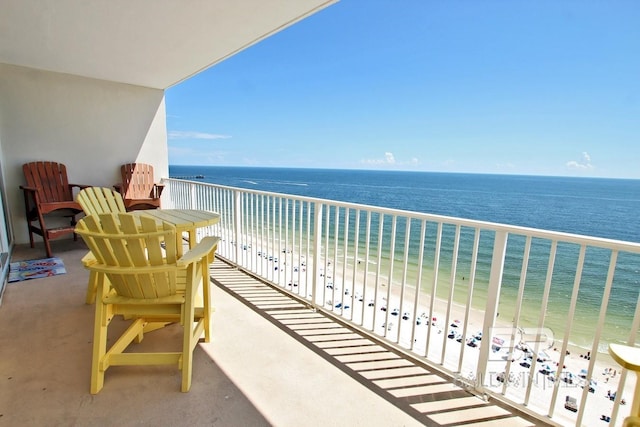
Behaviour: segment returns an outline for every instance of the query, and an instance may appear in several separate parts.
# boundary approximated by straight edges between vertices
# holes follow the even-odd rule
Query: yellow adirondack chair
[[[105,213],[122,213],[126,212],[123,199],[121,194],[109,188],[99,187],[88,187],[81,190],[76,197],[76,200],[86,215],[95,215]],[[93,304],[95,301],[98,281],[97,272],[90,270],[90,273],[86,297],[86,304]],[[92,264],[96,263],[96,259],[90,250],[81,260],[84,266],[87,267]]]
[[[211,316],[209,267],[208,260],[218,243],[219,237],[206,237],[196,246],[178,259],[176,255],[178,241],[174,227],[168,223],[159,224],[152,218],[140,217],[138,223],[131,213],[110,213],[84,217],[77,223],[76,230],[92,251],[97,261],[86,268],[98,272],[98,296],[96,304],[90,393],[96,394],[103,388],[105,371],[111,366],[124,365],[142,365],[175,364],[182,372],[181,391],[188,392],[191,384],[193,351],[203,333],[205,342],[209,342]],[[183,327],[182,351],[176,352],[149,353],[143,352],[124,352],[131,343],[140,341],[149,326],[154,326],[154,322],[179,322]],[[122,315],[131,318],[131,326],[107,349],[107,337],[108,327],[114,315]],[[196,307],[195,300],[202,284],[202,307]],[[102,279],[106,276],[111,284]]]

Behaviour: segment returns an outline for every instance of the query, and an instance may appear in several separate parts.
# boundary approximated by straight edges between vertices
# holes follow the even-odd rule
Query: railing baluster
[[[315,284],[316,276],[314,276],[310,282],[309,278],[310,270],[307,261],[311,259],[311,246],[313,242],[311,238],[312,222],[311,218],[312,208],[316,206],[310,202],[305,202],[306,204],[307,221],[306,236],[306,245],[305,261],[304,259],[305,265],[304,269],[305,275],[305,294],[309,296],[309,287],[310,283],[315,289]],[[314,234],[314,238],[320,240],[319,229]],[[313,245],[314,255],[319,254],[319,249]],[[317,226],[318,222],[314,219],[313,225]],[[314,304],[315,304],[315,300],[312,299]],[[313,292],[312,295],[316,295]],[[302,268],[302,262],[301,265]]]
[[[417,313],[419,308],[420,296],[422,292],[421,286],[423,269],[422,267],[424,262],[424,254],[425,238],[427,222],[425,219],[421,221],[419,248],[417,267],[417,273],[415,285],[413,312],[414,313],[413,324],[411,335],[411,348],[413,351],[416,340],[416,330],[418,315]],[[431,319],[426,319],[427,324],[431,323]]]
[[[268,261],[265,262],[268,256],[268,238],[265,234],[265,230],[266,226],[265,221],[265,202],[266,196],[262,194],[259,197],[259,204],[260,226],[259,224],[260,232],[260,242],[261,246],[262,258],[260,264],[260,275],[265,278],[267,273],[265,265],[268,265]]]
[[[190,209],[196,209],[197,204],[196,203],[196,186],[192,184],[190,187]]]
[[[389,317],[391,310],[391,290],[393,282],[393,277],[395,245],[395,241],[397,226],[397,216],[393,214],[392,219],[392,228],[390,238],[389,260],[389,264],[387,280],[386,286],[387,290],[386,296],[387,306],[384,337],[388,336],[386,332],[391,330],[391,326],[389,322]],[[394,342],[397,343],[398,341],[397,336]]]
[[[257,270],[258,262],[258,252],[257,247],[259,247],[258,243],[257,234],[257,217],[255,214],[255,195],[247,194],[248,201],[247,206],[247,212],[248,218],[247,218],[250,223],[250,231],[251,233],[250,242],[252,250],[251,251],[251,259],[252,261],[251,268],[252,272]]]
[[[363,303],[361,308],[362,314],[362,324],[365,325],[365,307],[368,307],[370,294],[369,287],[369,268],[371,237],[371,212],[367,211],[366,215],[365,238],[364,273],[363,271]],[[372,331],[374,330],[374,325],[373,320],[375,316],[375,311],[371,315],[372,322],[368,329]],[[375,310],[375,300],[373,310]],[[375,289],[374,291],[374,297],[375,299]]]
[[[279,249],[278,264],[279,282],[281,287],[286,288],[289,282],[288,279],[289,277],[287,264],[289,247],[289,231],[288,222],[289,218],[288,205],[288,199],[283,197],[279,198],[279,222],[278,226],[279,232]]]
[[[404,316],[405,305],[404,303],[407,280],[407,271],[409,263],[409,258],[411,225],[410,218],[406,218],[404,249],[405,247],[403,258],[403,269],[401,277],[400,301],[399,305],[400,311],[398,315],[401,320],[397,320],[399,324],[398,329],[398,337],[397,342],[400,342],[401,333],[403,329],[402,326],[402,320]],[[406,347],[411,348],[413,343],[410,341]],[[412,322],[413,325],[416,322]],[[415,317],[415,310],[414,315]]]
[[[472,305],[472,299],[475,280],[475,277],[480,238],[480,231],[477,227],[474,231],[474,239],[470,269],[469,284],[467,292],[467,298],[465,306],[465,319],[469,319]],[[464,346],[461,345],[457,370],[458,373],[462,373],[462,369],[464,350]],[[489,345],[491,337],[483,337],[485,340],[485,345]],[[465,320],[465,332],[466,330],[466,322]],[[466,332],[462,333],[466,335]]]
[[[291,275],[291,288],[292,292],[294,291],[296,279],[294,279],[296,271],[296,265],[298,265],[298,272],[299,270],[299,260],[296,260],[296,254],[300,254],[301,247],[296,246],[297,240],[296,242],[297,221],[296,223],[297,211],[297,205],[295,200],[288,199],[288,204],[291,210],[291,222],[290,226],[291,230],[291,246],[290,250],[291,256],[291,265],[287,269]],[[299,284],[298,286],[295,293],[299,295]],[[289,224],[287,221],[287,229],[289,228]],[[299,281],[299,272],[298,275],[298,283]],[[287,257],[288,260],[288,254]]]
[[[435,311],[434,309],[436,300],[440,263],[440,257],[442,234],[442,222],[437,222],[437,228],[435,246],[432,284],[430,296],[429,313],[429,326],[427,330],[427,335],[425,352],[424,356],[429,358],[428,354],[430,345],[431,332],[433,329],[433,320],[435,315]],[[444,328],[444,333],[442,338],[443,346],[441,358],[439,364],[444,364],[444,353],[446,350],[446,342],[448,330],[448,324],[445,323]]]
[[[234,192],[234,212],[236,212],[234,219],[234,240],[236,244],[236,249],[235,253],[237,262],[241,264],[242,256],[241,239],[242,233],[241,196],[241,192]]]
[[[378,219],[379,223],[377,239],[376,273],[375,274],[374,299],[374,311],[373,320],[374,318],[373,327],[374,331],[379,318],[378,314],[381,307],[377,306],[379,300],[378,296],[380,285],[382,250],[383,242],[382,235],[383,237],[384,214],[378,212]],[[389,309],[386,298],[383,304],[385,308],[385,323],[383,328],[386,332],[386,316]],[[382,337],[385,333],[383,330]]]
[[[497,313],[506,252],[506,248],[508,233],[505,231],[496,231],[494,239],[493,248],[492,261],[487,292],[487,303],[485,308],[483,326],[483,337],[491,337]],[[491,346],[487,345],[481,345],[477,370],[475,375],[478,380],[475,386],[482,386],[479,391],[484,392],[487,384],[488,364]]]
[[[331,209],[327,204],[326,209],[324,205],[322,209],[325,209],[324,222],[324,231],[325,229],[324,238],[324,245],[323,247],[324,251],[322,259],[322,287],[323,291],[322,298],[322,302],[323,306],[328,304],[326,299],[327,295],[327,280],[326,267],[329,260],[329,255],[330,247],[329,245],[330,241],[329,237],[330,233],[330,221]],[[333,288],[330,293],[331,297],[331,306],[333,303]]]
[[[344,208],[343,235],[343,251],[342,270],[343,286],[341,292],[341,304],[340,313],[343,314],[345,313],[345,298],[348,287],[347,278],[348,251],[349,249],[349,215],[350,213],[349,208]],[[353,289],[348,293],[352,294]],[[338,265],[335,265],[336,270]]]
[[[361,212],[359,209],[355,211],[355,218],[354,233],[353,246],[354,250],[353,257],[352,283],[351,302],[351,308],[349,320],[353,320],[354,318],[356,297],[355,293],[358,276],[359,255],[360,233],[360,220]],[[362,317],[361,315],[359,324],[362,325]],[[364,308],[364,298],[362,306]]]
[[[454,246],[452,254],[450,278],[448,307],[451,308],[454,304],[454,298],[457,270],[461,226],[457,225],[455,229],[454,242]],[[463,328],[461,344],[461,361],[466,347],[466,341],[469,317],[466,315],[462,325]]]
[[[336,275],[338,271],[338,250],[340,219],[340,207],[336,206],[334,210],[334,220],[333,243],[333,258],[331,272],[331,276],[329,276],[329,262],[325,266],[325,276],[328,281],[329,277],[333,283],[333,288],[331,293],[332,305],[331,309],[334,309],[336,302],[336,293],[338,290],[338,281]],[[343,275],[340,284],[340,291],[341,293],[345,286],[345,279]]]
[[[319,272],[322,249],[322,231],[323,205],[319,203],[314,203],[314,220],[315,228],[313,236],[314,241],[313,264],[312,291],[312,302],[314,306],[318,305],[322,306],[324,302],[318,304],[317,299],[317,295]],[[324,290],[322,297],[324,301]],[[309,267],[307,264],[307,270]]]

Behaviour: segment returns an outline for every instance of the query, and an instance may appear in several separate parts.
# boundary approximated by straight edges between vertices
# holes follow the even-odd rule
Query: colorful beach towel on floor
[[[50,258],[22,261],[10,263],[10,268],[8,282],[15,282],[33,279],[53,276],[66,273],[64,265],[60,258],[52,257],[54,258]]]

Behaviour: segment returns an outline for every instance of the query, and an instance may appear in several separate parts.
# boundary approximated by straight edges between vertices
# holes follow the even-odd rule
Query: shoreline
[[[622,333],[612,337],[606,323],[602,330],[598,347],[595,351],[588,343],[593,342],[593,331],[580,331],[580,319],[587,317],[585,313],[576,311],[571,333],[568,339],[568,350],[573,354],[583,354],[597,352],[601,357],[610,359],[610,363],[614,363],[608,352],[608,343],[626,344],[626,337]],[[554,306],[549,302],[544,321],[545,327],[564,332],[566,322],[561,307]],[[502,321],[507,318],[513,318],[514,313],[511,305],[515,303],[517,296],[504,291],[504,284],[500,294],[498,314],[503,316],[498,319],[501,323],[512,324],[513,320]],[[519,327],[528,328],[537,327],[540,307],[531,308],[524,298],[519,315]],[[483,306],[487,298],[486,290],[487,284],[476,278],[473,293],[471,309],[484,313]],[[450,283],[450,272],[441,265],[439,270],[445,274],[440,274],[437,286],[436,299],[447,304],[448,297],[441,295],[449,291]],[[455,290],[453,304],[465,306],[460,300],[465,298],[468,281],[467,277],[458,273],[454,285]],[[422,285],[421,292],[425,295],[430,296],[432,281],[432,276],[422,279]],[[405,287],[416,289],[415,277],[408,278]],[[394,277],[394,287],[401,287],[400,283]],[[382,266],[382,270],[388,271],[388,264]],[[564,336],[558,336],[558,341],[564,341]],[[353,269],[353,264],[348,263],[349,271]],[[369,263],[376,265],[375,261]],[[614,325],[608,326],[615,329]],[[629,319],[630,324],[633,319]]]

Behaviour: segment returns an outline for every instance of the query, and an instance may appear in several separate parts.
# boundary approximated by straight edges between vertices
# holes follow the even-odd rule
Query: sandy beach
[[[248,245],[246,251],[258,273],[288,290],[308,299],[315,298],[316,303],[352,322],[359,327],[373,332],[389,341],[426,358],[437,366],[450,373],[462,384],[472,385],[477,379],[476,374],[481,346],[492,344],[484,386],[489,391],[505,397],[541,414],[553,413],[553,419],[564,425],[576,425],[576,413],[564,408],[567,397],[574,398],[579,405],[586,396],[586,405],[581,425],[608,425],[602,416],[611,416],[615,395],[620,391],[622,399],[630,404],[621,405],[617,418],[617,424],[628,414],[635,386],[635,374],[628,375],[624,388],[620,388],[621,368],[605,353],[591,354],[583,349],[567,345],[563,355],[563,343],[556,340],[530,341],[526,328],[515,331],[515,340],[510,347],[511,324],[503,319],[497,318],[494,326],[505,340],[498,350],[497,342],[480,337],[484,322],[484,312],[438,298],[433,300],[424,292],[416,297],[414,287],[393,282],[390,286],[376,274],[375,267],[369,269],[365,278],[364,266],[333,259],[328,260],[316,269],[310,260],[289,250],[277,251],[270,246],[266,250]],[[314,270],[317,275],[315,292],[307,283],[312,283]],[[561,361],[564,369],[558,369]]]

